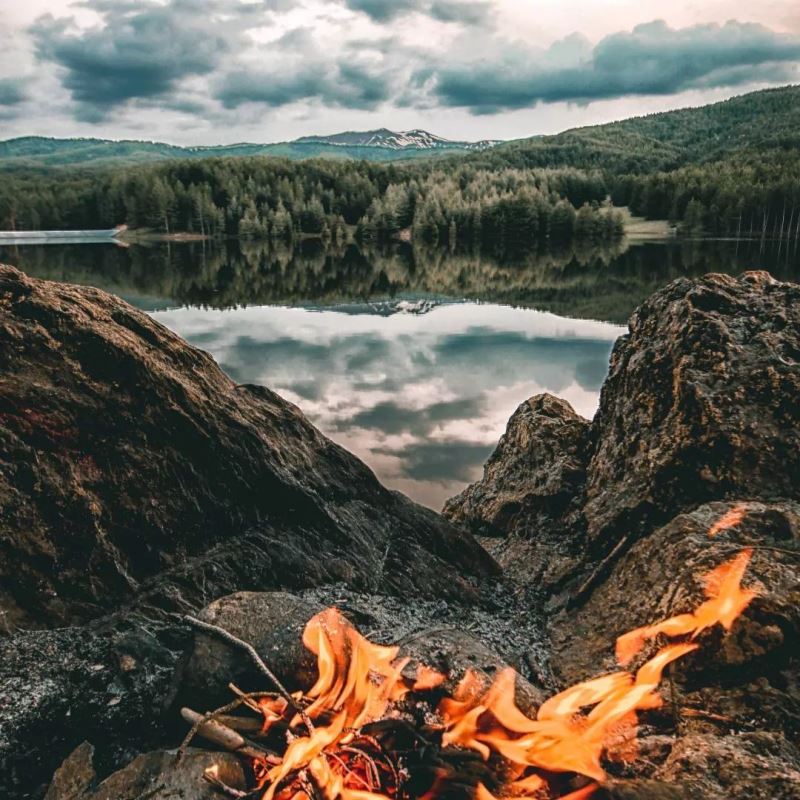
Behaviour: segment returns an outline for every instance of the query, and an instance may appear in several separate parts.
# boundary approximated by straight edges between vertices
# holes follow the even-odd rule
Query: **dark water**
[[[545,252],[502,263],[476,255],[421,251],[404,245],[387,252],[362,252],[354,247],[331,253],[313,241],[291,250],[237,242],[214,245],[199,243],[144,246],[80,245],[0,247],[0,262],[14,264],[35,276],[97,286],[124,297],[197,346],[211,352],[224,370],[240,383],[264,383],[298,404],[324,432],[363,458],[386,483],[435,508],[481,474],[481,468],[517,405],[535,392],[548,391],[565,398],[586,417],[594,413],[614,339],[624,331],[621,325],[644,298],[673,279],[712,271],[738,273],[746,269],[768,269],[777,277],[796,280],[800,277],[800,253],[777,242],[675,241],[624,246],[612,251]]]

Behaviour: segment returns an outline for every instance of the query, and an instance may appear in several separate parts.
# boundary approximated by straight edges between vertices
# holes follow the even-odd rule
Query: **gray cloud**
[[[330,14],[326,27],[317,28],[311,11],[306,25],[267,43],[248,34],[254,29],[267,30],[286,12],[302,5],[302,0],[85,0],[78,4],[99,14],[100,24],[81,28],[73,17],[41,16],[29,30],[43,71],[51,65],[72,99],[69,110],[78,120],[97,124],[119,109],[161,109],[218,124],[231,120],[230,111],[251,104],[273,110],[299,101],[313,104],[317,112],[324,108],[365,111],[456,107],[479,115],[532,107],[540,103],[573,102],[581,104],[635,95],[673,95],[689,89],[704,90],[758,83],[780,84],[796,80],[800,53],[800,36],[777,33],[761,25],[732,22],[673,29],[660,20],[607,36],[596,44],[576,33],[544,49],[500,37],[494,29],[495,6],[488,0],[328,0],[367,16],[380,26],[373,36],[353,35],[353,19]],[[409,44],[392,23],[411,12],[435,20],[461,25],[459,35],[443,50]],[[18,114],[23,99],[44,82],[23,86],[7,77],[0,80],[0,108],[5,116]],[[242,115],[253,121],[261,109]]]
[[[417,11],[424,4],[419,0],[379,0],[345,0],[345,5],[351,10],[364,13],[377,22],[385,22],[406,13]]]
[[[343,57],[340,61],[305,61],[295,68],[286,65],[269,72],[240,70],[229,74],[218,85],[215,95],[225,107],[230,109],[249,103],[259,103],[272,107],[278,107],[302,100],[318,100],[327,106],[357,109],[374,109],[391,96],[390,80],[384,75],[353,63]]]
[[[175,88],[183,78],[211,73],[231,46],[218,25],[210,16],[219,6],[213,2],[192,3],[188,0],[173,0],[165,5],[137,2],[110,3],[106,0],[95,0],[87,4],[103,17],[104,25],[88,29],[78,29],[71,18],[56,18],[46,15],[38,19],[31,29],[39,59],[52,62],[63,69],[62,82],[78,105],[76,117],[88,121],[101,121],[111,110],[132,100],[153,98],[165,95]]]
[[[376,448],[374,452],[398,458],[403,462],[403,473],[412,480],[450,483],[454,481],[466,483],[473,479],[477,470],[482,466],[494,449],[494,445],[464,441],[450,441],[446,442],[423,442],[409,445],[402,448]]]
[[[21,80],[9,79],[0,79],[0,106],[9,107],[18,105],[25,101],[27,95],[23,90]]]
[[[465,25],[475,25],[487,22],[491,12],[491,4],[483,0],[472,1],[468,0],[344,0],[346,6],[351,10],[364,13],[377,22],[384,23],[408,13],[419,12],[443,22],[450,22]]]
[[[488,23],[492,15],[492,5],[488,2],[461,2],[461,0],[433,0],[428,9],[429,16],[440,21],[456,23],[464,25],[482,25]]]
[[[449,63],[418,69],[415,79],[417,87],[432,87],[433,96],[444,105],[469,108],[478,114],[532,106],[539,102],[588,102],[631,95],[667,95],[691,89],[733,86],[762,80],[776,82],[792,80],[800,55],[800,37],[776,33],[761,25],[730,21],[723,25],[710,24],[672,30],[664,21],[655,21],[606,37],[592,49],[583,37],[571,36],[543,52],[508,43],[496,43],[495,58],[484,56],[480,62]]]
[[[378,430],[386,434],[411,433],[418,437],[429,436],[437,426],[453,421],[477,419],[485,412],[486,400],[484,396],[464,398],[460,400],[439,402],[419,409],[408,408],[391,401],[379,403],[357,414],[346,423],[347,427],[358,427],[370,430]]]

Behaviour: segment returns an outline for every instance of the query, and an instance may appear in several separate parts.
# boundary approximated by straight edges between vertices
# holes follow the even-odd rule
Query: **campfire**
[[[305,629],[302,642],[317,658],[318,678],[310,690],[289,693],[249,644],[210,624],[190,618],[192,624],[246,650],[276,690],[248,694],[231,684],[235,699],[225,707],[203,715],[184,708],[183,715],[193,725],[178,755],[197,734],[242,757],[252,784],[248,792],[226,786],[212,766],[203,777],[228,796],[264,800],[428,800],[463,797],[478,800],[583,800],[601,787],[613,762],[635,760],[638,716],[664,704],[658,690],[667,667],[698,649],[700,633],[718,624],[728,630],[757,593],[741,586],[752,553],[746,550],[703,577],[706,600],[694,610],[624,634],[616,642],[617,661],[624,669],[574,685],[544,702],[533,715],[522,711],[515,702],[515,671],[509,668],[499,673],[489,686],[478,672],[467,671],[453,689],[450,677],[400,655],[399,648],[370,643],[333,607],[310,619]],[[720,520],[709,533],[713,535],[736,520]]]

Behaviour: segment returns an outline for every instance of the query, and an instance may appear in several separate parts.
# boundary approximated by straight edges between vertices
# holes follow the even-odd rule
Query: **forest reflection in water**
[[[564,397],[585,417],[594,413],[614,340],[625,330],[620,326],[642,299],[674,278],[713,271],[734,272],[767,267],[778,277],[798,278],[798,254],[767,242],[674,241],[598,250],[542,252],[504,264],[475,254],[426,251],[404,245],[369,254],[352,247],[334,253],[309,240],[290,251],[246,242],[201,243],[122,247],[83,245],[0,248],[0,262],[15,264],[34,276],[92,285],[117,293],[216,358],[224,370],[238,382],[267,385],[301,407],[324,432],[364,459],[384,482],[435,508],[476,478],[517,404],[543,390]]]
[[[501,261],[481,254],[432,250],[401,243],[387,250],[364,251],[353,245],[336,250],[328,249],[318,240],[305,240],[292,247],[276,247],[263,242],[236,240],[218,242],[156,243],[128,247],[84,245],[0,247],[0,262],[15,264],[35,276],[96,286],[155,307],[178,304],[222,309],[264,304],[327,305],[408,297],[432,297],[474,300],[548,310],[561,315],[623,323],[642,300],[674,278],[716,272],[736,274],[748,269],[767,269],[777,277],[793,278],[800,274],[800,253],[792,243],[751,240],[673,240],[636,243],[626,239],[616,245],[540,251]]]

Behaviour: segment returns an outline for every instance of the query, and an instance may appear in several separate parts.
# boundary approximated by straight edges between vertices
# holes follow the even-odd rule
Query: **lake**
[[[800,253],[784,242],[673,240],[659,242],[627,242],[615,248],[539,252],[500,262],[477,254],[427,251],[402,244],[383,252],[364,252],[353,246],[333,252],[310,240],[290,250],[252,242],[157,243],[127,247],[105,244],[0,246],[0,262],[16,265],[33,276],[95,286],[116,293],[214,357],[236,382],[265,384],[298,405],[324,433],[364,459],[386,484],[435,509],[479,475],[515,407],[534,393],[547,391],[567,399],[583,416],[593,416],[613,345],[630,313],[644,298],[676,277],[764,268],[783,279],[800,278]]]

